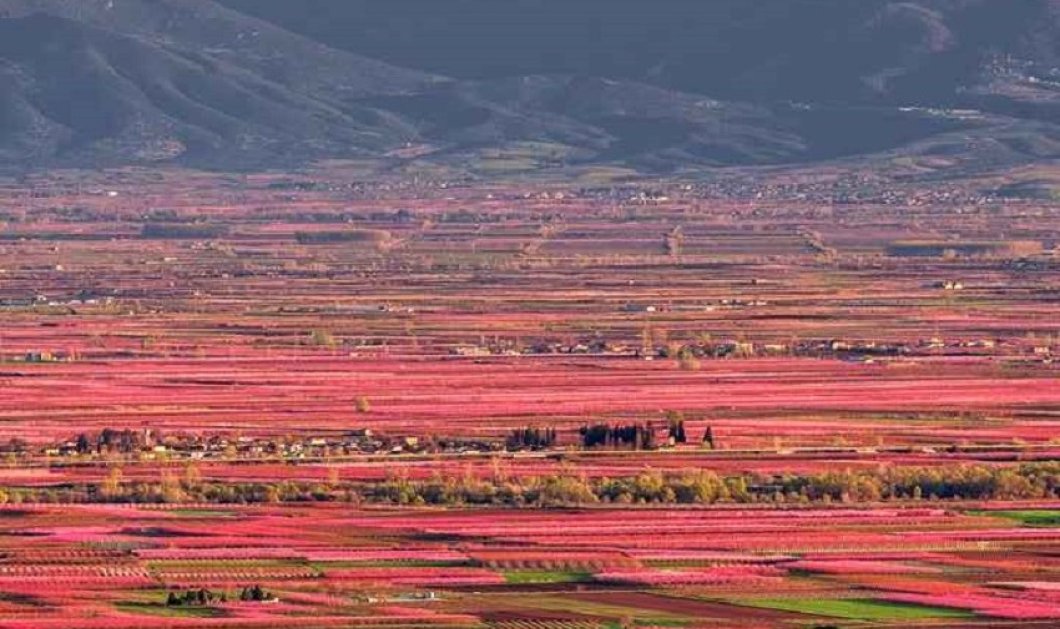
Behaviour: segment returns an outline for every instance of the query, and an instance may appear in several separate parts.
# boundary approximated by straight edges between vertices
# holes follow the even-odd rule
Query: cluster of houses
[[[85,291],[63,298],[55,298],[42,294],[34,294],[30,296],[0,299],[0,308],[25,308],[46,306],[51,307],[72,307],[85,306],[112,305],[116,302],[113,296],[104,296],[94,295]],[[56,265],[50,269],[59,272],[64,270],[63,265]]]
[[[996,350],[1003,343],[993,338],[961,339],[946,339],[934,337],[911,341],[897,341],[887,342],[867,340],[814,339],[786,342],[758,342],[736,339],[728,339],[686,343],[676,347],[672,344],[647,347],[596,337],[578,340],[563,342],[551,340],[541,340],[519,347],[500,341],[458,345],[450,350],[451,355],[464,357],[576,355],[631,357],[649,360],[686,357],[703,358],[745,358],[763,356],[790,356],[820,358],[835,358],[855,361],[945,353],[957,355],[973,355]],[[1005,353],[1012,355],[1028,354],[1040,358],[1050,358],[1060,352],[1047,344],[1038,344],[1028,348],[1012,345]]]
[[[453,438],[422,438],[414,436],[391,436],[378,434],[370,429],[357,429],[330,436],[236,436],[217,433],[207,435],[176,433],[163,435],[150,429],[136,430],[117,430],[108,428],[96,433],[82,433],[70,439],[44,447],[35,453],[48,457],[82,457],[122,455],[148,460],[157,459],[223,460],[273,458],[288,460],[315,459],[356,455],[399,455],[403,454],[492,452],[503,449],[503,444],[484,440]],[[34,451],[24,443],[9,444],[6,453],[30,455]],[[0,454],[6,450],[0,445]]]
[[[648,314],[660,312],[713,312],[719,310],[729,310],[769,306],[769,301],[760,299],[724,298],[712,303],[700,304],[643,304],[631,303],[621,306],[620,311],[626,313],[641,313]],[[750,284],[757,285],[761,280],[751,279]]]
[[[40,453],[46,456],[65,457],[121,454],[132,455],[145,459],[161,458],[215,459],[274,457],[288,459],[296,459],[359,454],[379,454],[415,452],[423,451],[419,439],[415,437],[396,438],[378,435],[369,429],[352,430],[336,436],[235,436],[223,434],[206,435],[177,433],[163,435],[150,429],[136,430],[116,430],[107,428],[97,433],[82,433],[68,440],[45,447]]]
[[[71,359],[70,355],[63,353],[56,353],[49,351],[31,351],[25,353],[22,357],[22,361],[28,363],[40,363],[63,362]]]
[[[453,347],[449,353],[455,356],[475,357],[529,355],[600,355],[631,356],[641,351],[626,344],[597,338],[567,343],[555,341],[538,341],[521,348],[512,347],[503,343],[469,344],[464,344]]]

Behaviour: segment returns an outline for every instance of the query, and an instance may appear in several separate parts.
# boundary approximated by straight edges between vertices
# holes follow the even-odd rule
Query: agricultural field
[[[825,170],[646,185],[586,176],[582,183],[361,180],[352,164],[333,163],[303,174],[236,175],[170,170],[63,171],[0,181],[0,629],[183,627],[462,627],[484,629],[645,629],[659,627],[1057,627],[1060,615],[1060,202],[991,193],[1011,186],[1018,172],[949,183],[886,181]]]

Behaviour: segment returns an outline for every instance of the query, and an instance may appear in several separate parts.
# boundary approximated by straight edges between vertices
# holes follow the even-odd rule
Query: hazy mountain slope
[[[409,133],[400,120],[352,102],[367,95],[404,93],[419,89],[430,80],[424,75],[336,51],[220,8],[213,13],[196,10],[196,5],[210,9],[214,5],[193,0],[115,1],[113,11],[85,9],[107,4],[87,2],[80,12],[53,2],[4,2],[8,17],[0,20],[0,66],[5,87],[0,104],[0,155],[10,160],[103,163],[177,158],[196,163],[240,167],[268,163],[271,155],[281,154],[292,159],[377,152],[400,144]]]
[[[135,37],[149,44],[192,52],[269,78],[290,88],[348,97],[404,91],[416,88],[428,79],[426,75],[329,47],[243,13],[231,10],[212,0],[0,0],[0,14],[15,17],[44,13],[87,23],[97,28]],[[299,4],[287,2],[292,7]]]
[[[997,57],[1015,56],[1044,74],[1059,67],[1060,3],[1056,0],[917,0],[904,2],[891,0],[654,0],[505,0],[404,0],[398,3],[375,0],[302,0],[296,4],[263,0],[220,0],[330,45],[399,64],[466,79],[487,79],[530,74],[571,74],[641,81],[730,100],[904,101],[953,96],[958,87],[974,85]]]
[[[654,171],[730,165],[802,163],[898,150],[965,160],[1025,161],[1060,156],[1060,0],[857,0],[504,0],[0,0],[0,165],[44,166],[169,161],[219,168],[291,166],[322,158],[368,157],[391,163],[405,158],[459,164],[473,154],[529,145],[550,165],[609,163]]]

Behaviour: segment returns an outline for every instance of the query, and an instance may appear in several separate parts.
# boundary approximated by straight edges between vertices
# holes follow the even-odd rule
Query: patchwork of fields
[[[696,186],[578,188],[495,186],[366,186],[335,175],[310,184],[288,177],[126,172],[57,174],[0,188],[0,627],[466,627],[508,629],[622,629],[661,627],[1057,626],[1060,621],[1060,299],[1060,204],[971,195],[967,189],[898,187],[886,197],[838,200],[827,183],[727,193]]]
[[[711,509],[605,508],[554,511],[360,508],[337,504],[265,506],[32,505],[0,509],[0,591],[3,627],[262,627],[393,626],[606,627],[618,624],[642,626],[806,626],[922,623],[933,626],[1005,626],[1019,621],[1054,627],[1058,617],[1056,500],[995,513],[990,506],[953,505],[812,508],[720,507]],[[250,582],[277,596],[277,602],[252,603],[236,600],[200,607],[165,606],[166,592],[191,588],[234,593]],[[1055,518],[1050,524],[1036,525],[1034,514],[1049,511]]]

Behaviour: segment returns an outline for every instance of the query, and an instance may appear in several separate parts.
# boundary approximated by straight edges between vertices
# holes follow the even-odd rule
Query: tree
[[[183,485],[185,489],[192,490],[198,488],[202,481],[202,474],[194,462],[188,462],[184,469],[183,478]]]
[[[585,504],[598,502],[598,498],[586,479],[566,474],[546,477],[540,485],[538,501],[542,506],[558,506],[576,504]]]
[[[675,443],[687,443],[687,436],[685,428],[685,422],[683,414],[677,411],[670,411],[667,413],[668,425],[668,437]]]
[[[174,474],[168,470],[162,470],[159,487],[162,502],[170,504],[181,503],[185,501],[187,497],[181,486],[180,482]]]
[[[556,432],[554,428],[542,429],[529,426],[525,428],[513,430],[506,440],[506,446],[511,450],[526,448],[537,449],[548,448],[554,445],[556,440]]]
[[[742,475],[737,477],[727,478],[725,482],[727,493],[731,499],[740,502],[749,502],[752,497],[747,485],[747,481]]]
[[[654,425],[649,421],[644,428],[640,430],[640,438],[639,445],[642,450],[652,450],[656,448],[656,437]]]
[[[633,486],[634,494],[638,502],[660,502],[665,501],[667,487],[666,480],[661,473],[655,470],[645,470],[636,476],[633,482]]]
[[[684,242],[684,235],[681,226],[677,226],[667,234],[665,243],[667,252],[670,256],[677,257],[681,255],[682,246]]]
[[[245,587],[241,590],[240,597],[240,601],[255,602],[260,602],[272,599],[271,594],[259,585],[256,584],[252,586]]]
[[[708,470],[695,470],[684,473],[670,481],[677,503],[710,504],[730,497],[729,486],[715,473]]]
[[[100,484],[100,494],[107,499],[113,499],[122,496],[124,493],[122,484],[123,478],[122,468],[116,466],[109,469],[107,475]]]
[[[311,331],[309,340],[311,345],[321,347],[327,347],[332,348],[336,347],[338,343],[334,334],[329,331],[321,329],[316,329]]]
[[[704,444],[709,446],[711,450],[715,450],[715,441],[711,425],[707,427],[704,434],[703,441]]]
[[[76,442],[76,449],[79,454],[86,454],[90,452],[92,448],[88,435],[82,432],[78,436]]]
[[[698,371],[701,367],[700,361],[691,347],[687,346],[683,346],[675,353],[679,368],[683,371]]]

